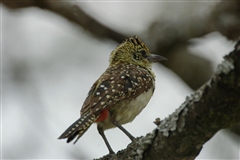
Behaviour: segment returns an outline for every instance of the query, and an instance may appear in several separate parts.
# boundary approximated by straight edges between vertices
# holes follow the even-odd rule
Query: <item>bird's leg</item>
[[[123,127],[115,120],[113,120],[112,123],[125,133],[131,140],[131,141],[135,142],[136,140],[137,139],[133,136]]]
[[[112,149],[106,137],[102,128],[103,127],[97,126],[98,131],[101,136],[103,139],[108,149],[110,154],[115,154],[115,153]]]

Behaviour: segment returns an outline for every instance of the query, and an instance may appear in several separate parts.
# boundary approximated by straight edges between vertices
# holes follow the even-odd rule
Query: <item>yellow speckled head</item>
[[[150,54],[148,47],[136,36],[134,36],[127,39],[121,44],[111,53],[110,60],[110,65],[116,65],[120,63],[125,63],[134,64],[142,67],[151,68],[151,63],[166,59],[167,58],[165,58],[161,56]]]

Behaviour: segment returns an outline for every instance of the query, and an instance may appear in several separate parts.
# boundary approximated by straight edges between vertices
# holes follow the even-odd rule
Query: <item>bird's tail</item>
[[[97,118],[94,114],[89,114],[91,113],[87,114],[87,113],[83,115],[69,127],[66,130],[58,139],[63,139],[67,138],[67,143],[71,142],[77,135],[77,138],[74,143],[75,144],[78,140],[87,130],[91,125],[91,124],[95,122]]]

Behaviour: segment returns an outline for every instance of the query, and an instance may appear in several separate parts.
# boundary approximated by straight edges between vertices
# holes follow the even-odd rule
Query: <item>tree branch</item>
[[[162,54],[170,60],[166,63],[163,63],[166,67],[171,69],[173,71],[187,84],[194,90],[198,89],[204,82],[208,80],[213,72],[211,64],[209,60],[197,56],[187,49],[189,45],[189,39],[201,37],[212,32],[219,32],[231,40],[236,40],[240,35],[240,1],[227,1],[223,0],[216,5],[211,11],[197,15],[192,14],[186,15],[176,16],[175,19],[167,19],[163,17],[159,17],[155,22],[151,24],[147,32],[146,37],[148,44],[152,52]]]
[[[224,2],[226,1],[218,3],[211,13],[203,16],[182,16],[176,19],[163,19],[163,17],[151,24],[149,30],[142,35],[145,39],[144,40],[148,45],[151,51],[152,51],[156,54],[162,54],[172,61],[162,64],[171,69],[175,73],[194,90],[198,88],[209,78],[212,73],[211,65],[210,61],[190,53],[187,49],[189,39],[199,37],[215,31],[218,31],[230,39],[235,40],[240,34],[240,28],[238,27],[240,23],[239,16],[240,18],[239,1]],[[108,38],[120,43],[129,36],[118,32],[104,25],[83,11],[80,6],[75,5],[65,1],[33,0],[29,0],[23,1],[19,0],[11,1],[3,0],[2,3],[9,8],[14,9],[30,7],[37,7],[51,11],[77,24],[99,38]],[[195,25],[197,24],[203,24],[201,25]],[[178,67],[180,63],[181,67]]]
[[[95,36],[99,38],[108,38],[120,43],[128,37],[128,36],[125,35],[115,31],[108,27],[102,24],[89,15],[87,14],[78,6],[69,2],[63,1],[56,1],[44,0],[38,1],[40,0],[35,0],[17,1],[19,0],[14,1],[10,1],[4,0],[6,1],[1,2],[9,8],[14,9],[16,9],[30,7],[38,7],[42,9],[46,9],[63,17],[71,21],[72,22],[77,24],[94,35]]]
[[[220,64],[211,79],[195,92],[186,98],[186,101],[173,113],[168,117],[161,121],[159,125],[152,133],[148,133],[145,137],[139,137],[137,143],[132,143],[125,149],[119,152],[115,155],[108,155],[101,158],[98,160],[115,159],[143,159],[147,160],[156,159],[195,159],[200,152],[204,143],[214,136],[215,133],[222,129],[226,128],[235,123],[240,122],[240,97],[239,99],[240,91],[240,39],[236,45],[234,50],[228,55],[224,57],[225,60]]]

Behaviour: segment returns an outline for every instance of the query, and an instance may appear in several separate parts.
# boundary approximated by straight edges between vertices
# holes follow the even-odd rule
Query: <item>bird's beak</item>
[[[147,58],[149,61],[154,63],[155,62],[159,62],[163,60],[168,60],[168,59],[162,56],[154,54],[150,54]]]

